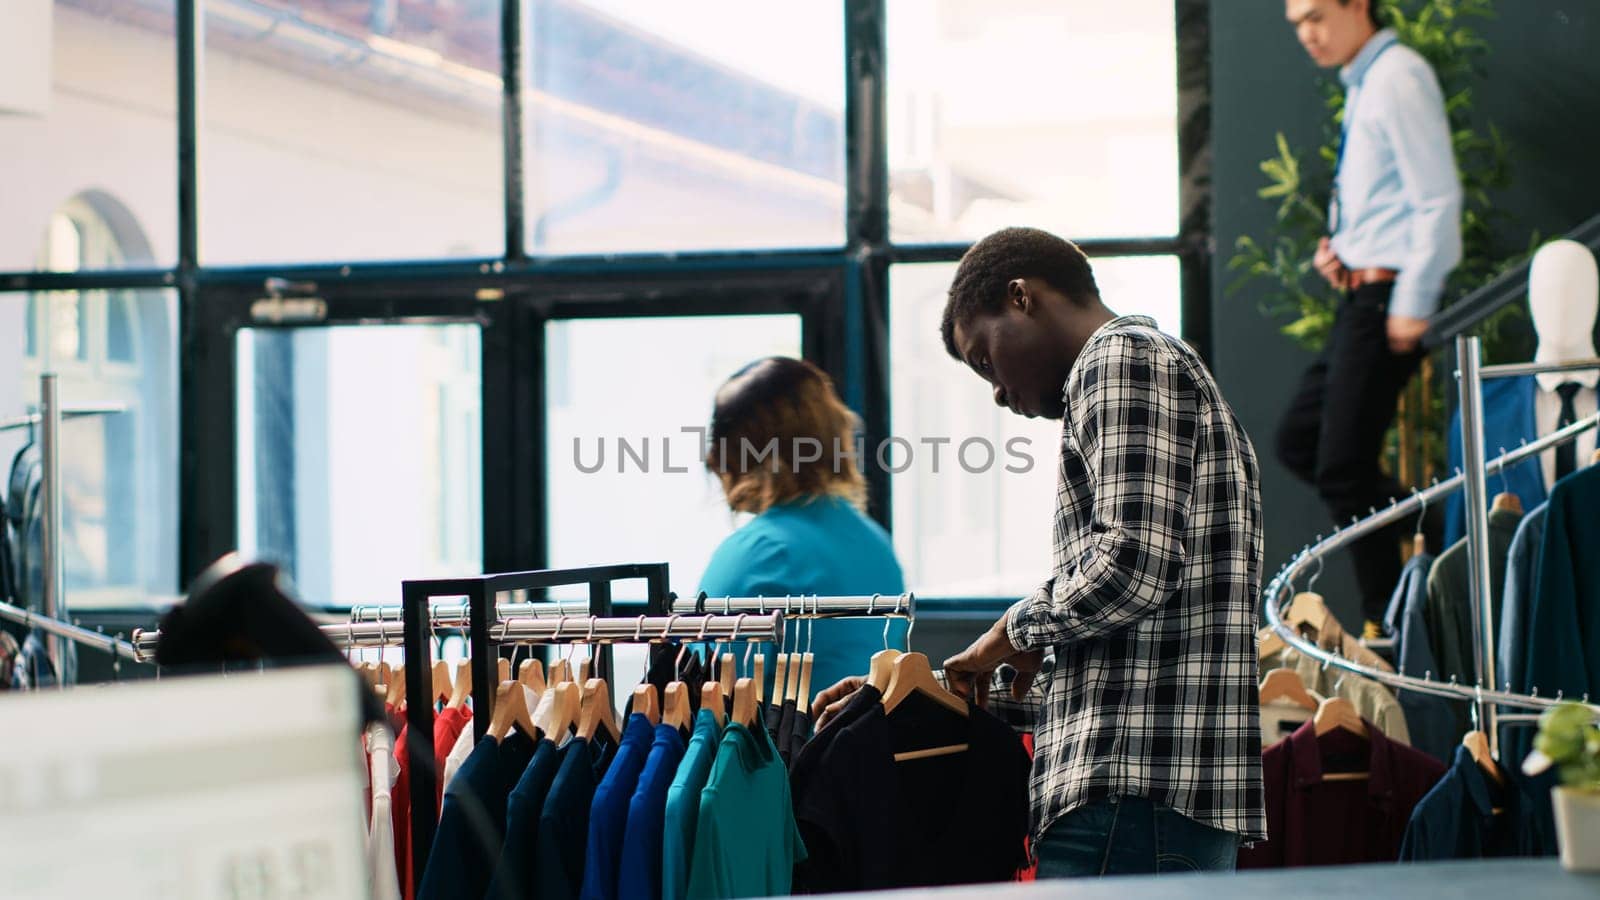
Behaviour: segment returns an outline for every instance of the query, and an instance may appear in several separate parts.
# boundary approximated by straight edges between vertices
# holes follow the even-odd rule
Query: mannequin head
[[[1562,239],[1545,244],[1536,254],[1531,265],[1529,284],[1529,302],[1534,327],[1538,337],[1537,361],[1545,362],[1590,358],[1597,356],[1593,338],[1597,312],[1600,308],[1600,276],[1594,256],[1584,245],[1574,241]]]

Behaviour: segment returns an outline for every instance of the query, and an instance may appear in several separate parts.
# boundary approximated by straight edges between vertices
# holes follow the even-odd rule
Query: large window
[[[770,315],[557,321],[546,326],[550,562],[556,566],[603,565],[626,561],[669,563],[674,589],[683,595],[694,592],[715,545],[738,524],[703,464],[703,437],[717,388],[743,364],[768,355],[801,355],[801,322],[796,315]]]
[[[80,268],[114,268],[171,265],[176,259],[177,154],[175,52],[171,3],[100,3],[87,0],[26,1],[6,4],[0,15],[0,169],[8,173],[0,207],[0,272],[59,267],[40,254],[42,230],[70,199],[92,190],[116,195],[117,206],[97,211],[116,230],[138,229],[151,244],[123,247]]]
[[[689,4],[655,0],[522,0],[527,31],[524,100],[527,239],[531,253],[613,252],[833,245],[843,244],[844,206],[843,34],[839,4],[774,0],[698,0]]]
[[[496,256],[503,252],[498,2],[353,4],[324,0],[209,0],[204,5],[206,63],[201,141],[204,181],[201,193],[202,253],[207,262],[235,263]]]
[[[1038,225],[1087,244],[1108,304],[1179,332],[1205,298],[1184,298],[1204,234],[1179,233],[1180,190],[1204,190],[1204,177],[1179,179],[1178,57],[1173,0],[847,0],[453,0],[204,0],[197,23],[178,20],[175,0],[25,0],[0,28],[0,168],[11,174],[0,211],[0,345],[16,363],[0,383],[0,417],[35,404],[39,373],[58,372],[67,402],[114,401],[125,413],[67,423],[68,602],[77,608],[161,601],[224,552],[279,561],[315,606],[393,603],[402,578],[556,566],[668,561],[677,593],[692,593],[716,544],[739,524],[702,468],[695,429],[705,425],[716,386],[756,356],[803,353],[828,371],[871,437],[895,442],[864,460],[874,512],[886,514],[911,587],[924,594],[1013,596],[1034,586],[1048,568],[1056,425],[1008,418],[940,344],[936,324],[953,267],[968,242],[1006,224]],[[0,434],[6,461],[26,435]]]
[[[991,389],[964,365],[947,355],[938,328],[955,264],[897,265],[891,274],[891,320],[893,332],[892,433],[898,442],[885,454],[893,473],[895,544],[910,589],[921,594],[965,596],[1018,596],[1037,586],[1051,571],[1051,542],[1059,452],[1060,422],[1021,418],[994,404]],[[1169,332],[1181,333],[1177,261],[1171,257],[1095,259],[1097,281],[1107,304],[1120,313],[1150,315]]]
[[[888,113],[893,235],[899,241],[972,240],[1001,227],[1029,224],[1075,238],[1172,236],[1178,228],[1177,83],[1173,0],[964,0],[888,0]]]
[[[479,334],[473,325],[241,329],[237,340],[239,549],[248,557],[274,561],[292,575],[303,599],[316,606],[397,604],[400,579],[474,574],[481,569],[482,500]]]

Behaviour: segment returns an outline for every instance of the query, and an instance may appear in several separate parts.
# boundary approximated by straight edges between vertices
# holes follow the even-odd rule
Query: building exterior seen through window
[[[840,4],[760,0],[522,0],[526,250],[539,255],[842,246],[845,220],[844,17]],[[200,253],[203,266],[494,257],[504,252],[498,0],[367,5],[318,0],[209,0],[204,4],[200,125]],[[900,242],[971,240],[1001,225],[1036,224],[1075,238],[1172,236],[1178,228],[1174,7],[1168,1],[889,0],[887,97],[892,238]],[[318,606],[394,601],[401,577],[481,571],[483,546],[480,339],[474,325],[245,330],[236,341],[238,531],[241,548],[282,560]],[[170,267],[177,259],[174,12],[172,0],[54,0],[41,55],[0,58],[0,81],[48,73],[46,102],[13,109],[0,89],[0,166],[30,175],[12,182],[0,207],[0,271]],[[80,291],[0,295],[0,343],[19,361],[0,396],[0,414],[36,401],[38,372],[60,371],[67,400],[124,402],[127,414],[71,426],[69,576],[77,603],[139,603],[177,592],[176,313],[168,291]],[[550,565],[669,559],[678,591],[691,590],[706,556],[733,527],[704,478],[635,485],[619,475],[573,475],[571,439],[628,434],[703,422],[716,383],[757,355],[800,352],[798,318],[725,315],[686,320],[553,322],[547,330]],[[1018,594],[1042,577],[1053,466],[1039,449],[1033,472],[1007,480],[914,468],[894,475],[894,532],[910,586],[921,594]],[[892,428],[896,436],[1052,440],[1048,426],[1000,420],[977,382],[944,354],[935,326],[951,266],[899,266],[891,276]],[[1179,328],[1177,259],[1097,260],[1108,303]],[[622,345],[649,364],[650,378],[623,384],[607,362]]]

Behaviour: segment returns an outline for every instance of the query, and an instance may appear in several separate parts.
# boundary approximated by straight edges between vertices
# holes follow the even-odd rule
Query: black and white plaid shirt
[[[1265,839],[1255,640],[1263,544],[1258,469],[1252,445],[1204,364],[1184,343],[1157,330],[1149,317],[1119,317],[1095,331],[1068,376],[1054,535],[1054,576],[1007,613],[1008,635],[1016,648],[1054,650],[1054,666],[1020,703],[999,689],[990,696],[993,711],[1036,736],[1031,791],[1035,840],[1058,818],[1078,807],[1114,796],[1144,796],[1200,822],[1251,839]]]

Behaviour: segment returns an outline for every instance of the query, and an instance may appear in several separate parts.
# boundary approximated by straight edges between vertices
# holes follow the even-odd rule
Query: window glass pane
[[[40,268],[65,269],[165,265],[175,262],[176,204],[175,48],[172,3],[86,3],[81,0],[6,3],[0,35],[0,171],[28,174],[8,179],[0,209],[0,271]],[[120,252],[79,261],[73,251],[65,264],[56,264],[45,248],[56,231],[51,219],[75,196],[101,208],[120,245]]]
[[[124,293],[126,315],[135,321],[130,333],[139,345],[123,365],[109,366],[85,349],[86,364],[68,365],[58,356],[47,367],[58,374],[59,393],[64,404],[117,404],[125,408],[120,414],[66,420],[62,426],[63,529],[67,604],[72,611],[171,602],[177,590],[178,524],[178,456],[176,295],[168,291],[133,291]],[[0,294],[0,357],[19,360],[0,380],[0,418],[37,409],[40,374],[47,365],[17,353],[25,341],[25,319],[32,304],[25,294]],[[0,475],[8,476],[16,454],[30,437],[26,430],[0,432]],[[64,292],[45,296],[83,301],[96,295]],[[49,349],[58,339],[53,333],[43,344]],[[45,327],[55,327],[53,315]]]
[[[291,573],[305,602],[319,607],[398,603],[401,580],[481,572],[481,366],[479,329],[471,324],[240,330],[237,346],[238,398],[238,544],[243,555],[275,561]]]
[[[715,390],[746,362],[769,355],[800,355],[802,321],[795,315],[770,315],[556,321],[547,325],[548,505],[549,562],[553,567],[668,562],[671,589],[686,597],[694,592],[715,547],[740,523],[728,509],[719,484],[707,473],[700,459],[702,435],[683,431],[708,426]],[[635,682],[642,672],[643,650],[619,645],[615,657],[620,685]],[[643,600],[643,582],[620,584],[616,599]],[[553,596],[577,599],[588,596],[583,586],[551,592]]]
[[[650,251],[842,244],[844,227],[843,14],[839,4],[754,0],[699,0],[693,3],[663,3],[656,0],[525,0],[525,145],[526,207],[529,249],[536,253]]]
[[[118,291],[106,294],[106,352],[108,362],[131,363],[136,359],[135,343],[136,313],[133,296],[130,292]]]
[[[892,434],[905,442],[887,455],[893,474],[894,538],[910,590],[935,596],[1021,596],[1049,576],[1060,422],[1023,419],[995,405],[990,387],[944,350],[939,327],[954,264],[896,265],[891,271]],[[1118,313],[1154,315],[1162,329],[1179,334],[1177,259],[1094,259],[1093,264],[1105,301]]]
[[[1177,232],[1178,196],[1175,21],[1172,0],[1007,0],[928,3],[923,0],[889,0],[887,96],[893,237],[904,242],[971,239],[1008,225],[1033,225],[1073,238],[1167,236]]]
[[[486,0],[451,3],[349,3],[336,0],[258,0],[206,3],[200,197],[205,261],[218,263],[494,256],[504,251],[498,3]]]

